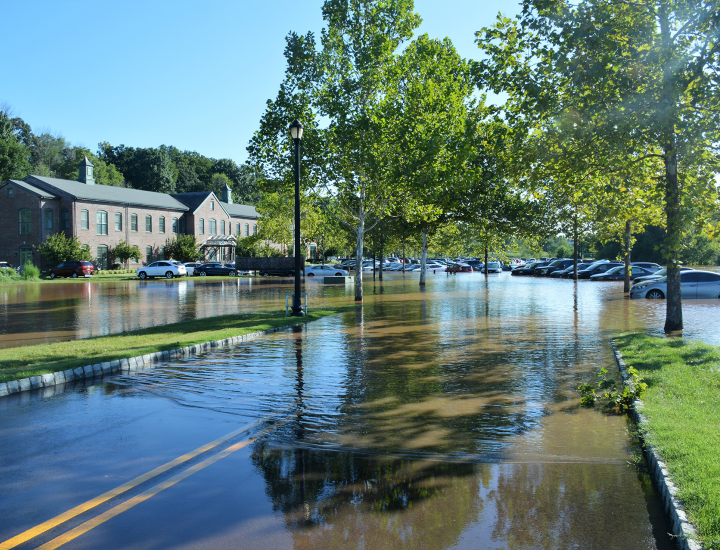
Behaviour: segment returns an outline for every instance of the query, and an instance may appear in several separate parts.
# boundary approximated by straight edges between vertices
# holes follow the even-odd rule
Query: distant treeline
[[[19,117],[11,118],[7,107],[0,111],[0,176],[3,181],[12,178],[21,178],[29,174],[75,180],[78,175],[77,165],[86,155],[94,167],[94,175],[97,184],[120,186],[165,193],[208,191],[213,190],[219,197],[226,184],[232,189],[233,200],[237,203],[256,204],[260,198],[253,174],[246,165],[239,165],[231,159],[217,159],[206,157],[194,151],[181,151],[173,146],[162,145],[157,148],[137,148],[120,145],[114,146],[107,142],[100,143],[96,152],[80,147],[74,146],[61,135],[48,132],[34,133],[29,125]]]

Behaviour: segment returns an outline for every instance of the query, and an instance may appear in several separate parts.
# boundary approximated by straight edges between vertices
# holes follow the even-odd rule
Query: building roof
[[[246,218],[256,219],[260,217],[254,206],[248,205],[230,203],[230,204],[222,202],[222,207],[232,216]]]
[[[174,193],[171,196],[188,207],[189,210],[193,215],[202,204],[210,195],[214,195],[213,191],[204,191],[200,192]]]
[[[49,199],[54,199],[59,197],[46,191],[21,180],[9,180],[8,183],[12,183],[20,187],[25,189],[25,190],[42,198]]]
[[[189,208],[169,194],[105,185],[89,185],[76,181],[31,175],[26,178],[26,182],[31,184],[36,182],[44,184],[69,194],[78,199],[99,202],[123,204],[183,211]]]

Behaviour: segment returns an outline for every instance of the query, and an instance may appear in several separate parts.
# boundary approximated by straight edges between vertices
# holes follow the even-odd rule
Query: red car
[[[88,261],[66,261],[49,270],[49,276],[53,279],[57,277],[71,277],[75,278],[80,277],[89,277],[94,275],[94,267],[92,263]]]
[[[473,269],[472,266],[465,264],[454,264],[447,268],[445,272],[452,273],[473,273]]]

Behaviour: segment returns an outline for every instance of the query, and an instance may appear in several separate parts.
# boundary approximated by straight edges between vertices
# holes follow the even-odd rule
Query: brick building
[[[99,266],[108,267],[108,251],[122,241],[138,246],[143,257],[133,267],[164,257],[164,246],[177,234],[193,234],[202,246],[207,259],[233,260],[236,239],[257,233],[258,215],[254,207],[233,203],[229,186],[223,191],[222,201],[212,192],[166,194],[113,186],[95,185],[92,164],[85,158],[79,165],[78,181],[67,180],[30,175],[22,180],[9,180],[0,187],[0,260],[16,265],[30,262],[43,268],[49,267],[35,248],[49,236],[62,231],[69,237],[76,236],[81,243],[88,245]]]

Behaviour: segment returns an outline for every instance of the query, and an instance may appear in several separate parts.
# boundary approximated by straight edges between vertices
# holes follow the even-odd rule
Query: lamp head
[[[289,129],[293,140],[298,140],[302,139],[303,132],[304,126],[297,119],[290,125]]]

